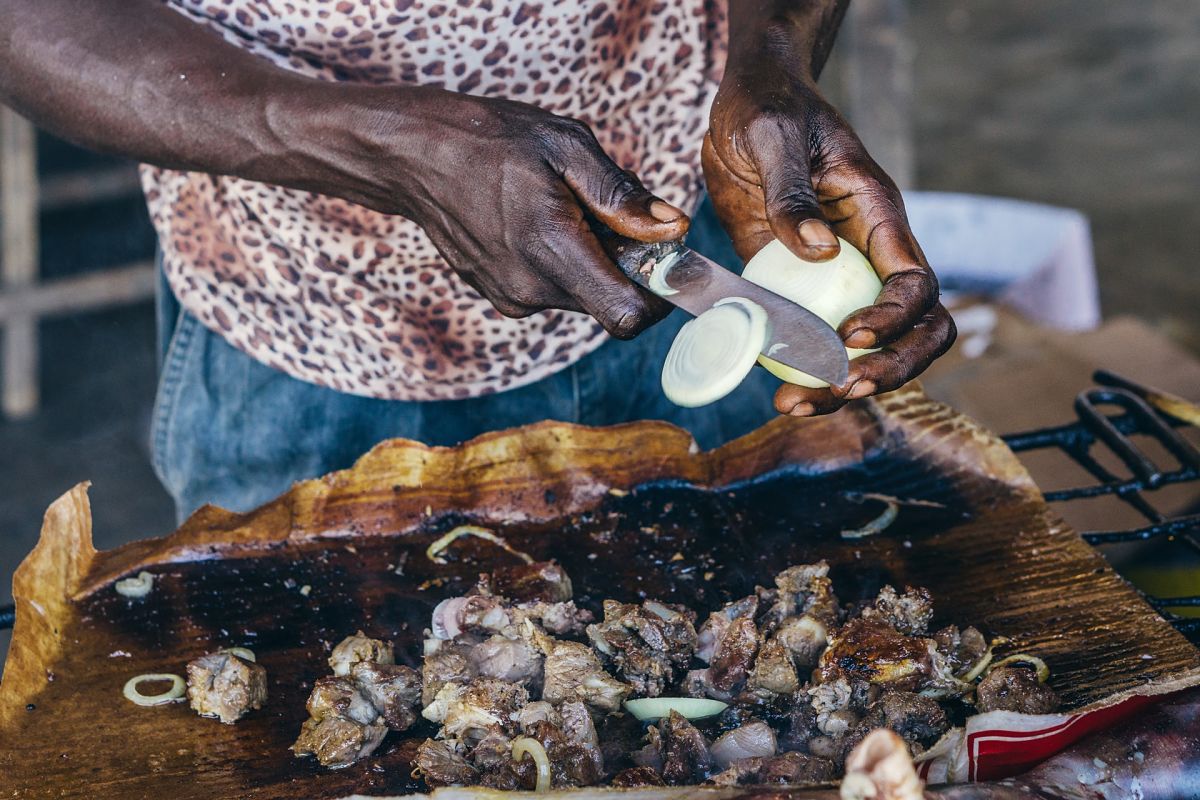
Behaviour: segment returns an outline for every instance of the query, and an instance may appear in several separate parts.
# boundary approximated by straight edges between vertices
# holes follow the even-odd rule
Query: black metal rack
[[[1146,399],[1160,396],[1155,391],[1101,370],[1093,378],[1100,386],[1082,391],[1075,400],[1076,422],[1003,437],[1012,450],[1018,453],[1055,447],[1094,476],[1096,483],[1074,488],[1044,492],[1047,502],[1063,502],[1112,494],[1133,508],[1150,522],[1147,526],[1126,530],[1082,532],[1083,539],[1096,546],[1125,542],[1165,539],[1200,552],[1200,513],[1168,519],[1152,505],[1144,494],[1172,484],[1200,480],[1200,451],[1176,430],[1189,422],[1155,407]],[[1200,641],[1200,618],[1181,617],[1170,609],[1200,606],[1200,595],[1160,597],[1145,593],[1146,600],[1192,641]],[[1151,460],[1129,437],[1140,434],[1155,438],[1179,463],[1167,469]],[[1129,468],[1132,478],[1118,477],[1095,457],[1094,447],[1107,447]],[[14,622],[14,607],[0,605],[0,629],[11,628]],[[1102,405],[1121,409],[1118,415],[1109,416],[1099,411]]]

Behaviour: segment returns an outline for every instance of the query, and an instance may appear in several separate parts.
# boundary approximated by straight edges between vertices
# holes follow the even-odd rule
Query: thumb
[[[566,163],[562,172],[563,179],[584,206],[598,219],[618,235],[645,242],[660,242],[682,238],[688,230],[689,220],[685,212],[657,197],[647,190],[633,173],[621,169],[607,155],[589,131],[587,140],[578,142],[574,155]]]
[[[824,219],[812,181],[807,147],[776,129],[768,133],[756,133],[752,140],[755,164],[761,180],[767,217],[772,233],[796,255],[808,261],[826,261],[840,252],[839,240]]]

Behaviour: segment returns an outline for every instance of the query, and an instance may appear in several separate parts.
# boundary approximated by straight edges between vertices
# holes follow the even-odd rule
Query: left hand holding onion
[[[952,345],[956,334],[952,318],[938,301],[938,283],[911,231],[897,186],[871,158],[847,122],[820,95],[812,79],[791,75],[787,66],[768,58],[754,61],[751,66],[728,70],[714,103],[703,151],[704,172],[714,205],[740,256],[747,261],[775,238],[804,261],[828,261],[839,254],[838,235],[865,254],[884,286],[873,304],[849,314],[837,328],[848,347],[877,350],[851,360],[848,380],[842,386],[817,388],[785,384],[775,393],[776,410],[801,417],[835,411],[850,400],[893,390],[917,376]]]

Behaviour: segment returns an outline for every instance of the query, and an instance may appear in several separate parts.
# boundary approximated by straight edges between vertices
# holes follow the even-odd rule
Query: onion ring
[[[185,693],[186,683],[180,675],[164,673],[156,674],[152,673],[139,675],[129,679],[124,685],[123,694],[129,700],[139,706],[159,706],[181,701]],[[172,687],[165,692],[155,695],[145,695],[139,692],[137,688],[140,683],[154,681],[168,681],[172,682]]]

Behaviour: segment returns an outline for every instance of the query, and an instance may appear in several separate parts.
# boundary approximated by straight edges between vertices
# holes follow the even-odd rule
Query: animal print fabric
[[[523,319],[504,318],[452,271],[416,223],[329,197],[231,178],[142,166],[142,181],[161,244],[166,277],[183,306],[205,325],[254,358],[300,379],[349,393],[386,399],[439,400],[477,396],[528,384],[566,367],[604,343],[606,334],[588,315],[551,310]],[[702,189],[698,156],[709,108],[724,62],[726,24],[722,0],[173,0],[172,8],[282,67],[324,80],[433,85],[453,91],[521,100],[589,122],[606,151],[624,168],[635,170],[652,190],[678,207],[694,208]]]

